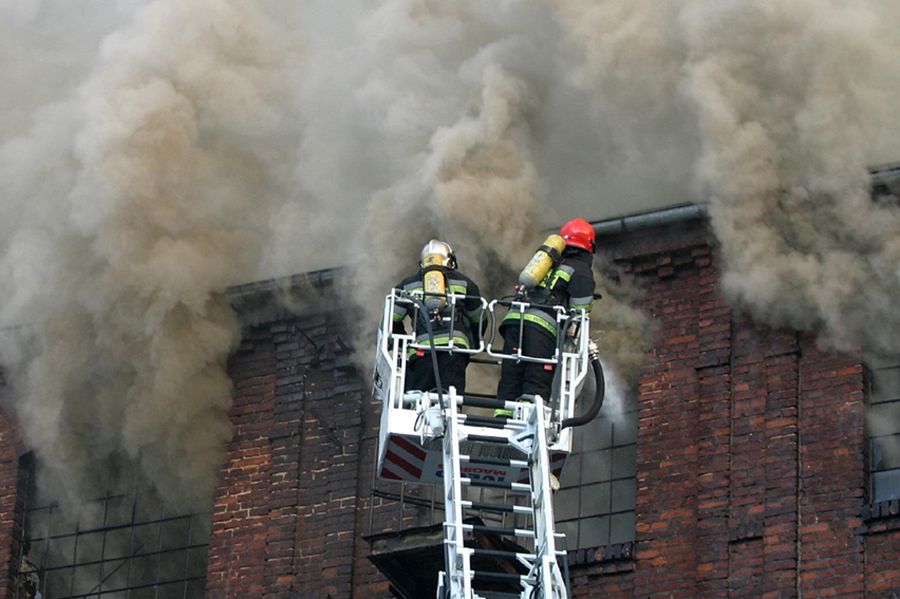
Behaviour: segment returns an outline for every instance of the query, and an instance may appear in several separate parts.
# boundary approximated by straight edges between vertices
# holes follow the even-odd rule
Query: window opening
[[[634,541],[635,517],[637,406],[636,397],[629,397],[623,412],[617,415],[607,408],[592,422],[577,431],[572,454],[568,458],[560,480],[560,488],[553,497],[558,531],[565,533],[569,550],[597,547]]]
[[[869,365],[869,379],[867,421],[868,476],[870,501],[874,503],[900,499],[900,364],[881,363]]]
[[[57,503],[35,502],[33,458],[21,468],[20,489],[28,489],[20,506],[22,515],[19,537],[18,574],[14,599],[83,599],[90,598],[159,599],[189,599],[205,597],[206,569],[210,519],[210,513],[175,514],[168,512],[152,491],[134,488],[122,493],[109,493],[87,504],[74,522],[64,516]],[[31,479],[23,483],[22,476]]]

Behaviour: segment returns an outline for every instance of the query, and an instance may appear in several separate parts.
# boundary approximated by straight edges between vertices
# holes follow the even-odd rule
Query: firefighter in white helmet
[[[433,339],[434,346],[447,347],[453,340],[453,346],[469,349],[478,346],[485,322],[482,318],[482,302],[478,286],[469,278],[457,270],[456,256],[448,242],[432,239],[421,249],[419,270],[396,285],[396,289],[422,298],[422,305],[418,311],[417,322],[413,323],[417,344],[429,345]],[[458,394],[464,393],[469,354],[458,352],[438,350],[436,354],[443,391],[454,385]],[[427,349],[411,350],[406,377],[406,389],[429,391],[437,386],[432,360]],[[410,303],[396,302],[393,316],[395,333],[405,333],[404,319],[413,317],[414,308]],[[457,296],[455,309],[451,309],[448,293]],[[431,340],[425,322],[426,317],[431,325]]]

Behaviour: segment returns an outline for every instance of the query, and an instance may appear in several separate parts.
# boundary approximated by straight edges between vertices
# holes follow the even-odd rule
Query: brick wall
[[[212,524],[209,547],[207,588],[211,597],[262,596],[268,570],[277,571],[280,565],[278,558],[269,566],[266,562],[270,534],[291,528],[296,519],[288,517],[288,525],[284,526],[277,499],[283,479],[272,474],[273,437],[276,369],[274,341],[266,331],[249,330],[245,336],[240,348],[231,360],[230,369],[234,383],[234,397],[230,415],[234,428],[234,437],[229,445],[227,459],[219,477],[212,515]],[[276,533],[271,545],[279,547]]]
[[[659,335],[645,365],[640,386],[636,544],[633,568],[616,567],[598,551],[598,562],[575,567],[576,596],[699,597],[900,596],[900,575],[895,575],[900,526],[888,517],[887,522],[867,520],[864,472],[864,374],[862,366],[851,359],[822,352],[811,338],[789,331],[772,331],[727,308],[717,291],[716,247],[696,229],[660,235],[635,236],[606,246],[611,258],[636,277],[647,291],[643,306],[661,322]],[[896,517],[899,506],[881,513]]]
[[[864,495],[864,369],[853,360],[821,351],[809,336],[766,328],[728,307],[718,293],[717,250],[702,225],[606,241],[603,251],[647,289],[642,306],[663,324],[641,376],[637,467],[636,540],[633,546],[578,551],[570,556],[574,597],[693,597],[900,596],[900,505],[868,506]],[[390,597],[387,584],[369,562],[364,534],[421,523],[421,510],[371,496],[373,463],[377,441],[378,411],[350,364],[348,323],[324,307],[297,317],[280,316],[250,329],[230,365],[235,384],[232,418],[237,429],[219,483],[214,509],[208,580],[210,597]]]
[[[865,558],[864,580],[867,597],[874,597],[895,598],[900,596],[900,569],[897,558],[900,553],[900,525],[895,517],[884,521],[874,521],[866,530],[864,554]],[[898,513],[895,507],[894,516]]]
[[[234,402],[230,413],[236,431],[219,478],[213,510],[208,569],[208,592],[210,597],[278,597],[331,598],[351,597],[356,589],[368,596],[386,596],[387,585],[367,561],[362,526],[367,521],[372,457],[377,441],[377,417],[350,360],[345,325],[334,314],[312,313],[299,318],[282,318],[245,330],[243,342],[232,358],[229,367],[234,380]]]
[[[22,515],[21,507],[17,503],[18,477],[19,458],[21,454],[21,443],[16,430],[5,406],[0,403],[0,599],[4,599],[15,596],[15,586],[16,560],[19,553],[17,538]],[[6,384],[3,371],[0,367],[0,396]]]

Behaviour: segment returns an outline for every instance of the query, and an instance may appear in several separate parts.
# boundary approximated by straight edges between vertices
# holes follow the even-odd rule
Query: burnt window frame
[[[103,516],[100,522],[80,522],[57,529],[60,509],[56,502],[37,503],[35,464],[33,453],[20,457],[17,502],[17,518],[14,559],[16,579],[11,598],[22,599],[32,596],[24,586],[29,578],[37,577],[37,588],[45,599],[78,599],[112,597],[126,597],[130,599],[192,599],[206,596],[207,566],[211,512],[167,514],[163,505],[155,515],[145,514],[140,503],[148,497],[136,486],[123,493],[108,493],[89,502],[99,508],[93,511]],[[124,554],[105,554],[108,535],[130,535],[130,549]],[[155,547],[136,543],[136,529],[156,527]],[[183,557],[184,562],[179,574],[173,577],[162,570],[164,560]],[[84,554],[84,542],[100,538],[99,556],[89,557],[97,550],[89,550],[87,559]],[[142,560],[155,563],[151,574],[137,572],[132,566]],[[70,558],[66,559],[59,553],[50,552],[54,544],[71,546]],[[96,584],[84,583],[80,577],[91,568],[97,572]],[[118,501],[122,518],[111,518],[112,507]],[[23,555],[30,547],[33,551],[28,562],[23,560]],[[62,582],[50,583],[51,577],[60,577]],[[125,583],[120,582],[124,570]],[[180,531],[173,535],[173,527]],[[83,549],[79,553],[79,540]]]
[[[900,361],[874,361],[865,365],[865,397],[866,415],[864,428],[866,496],[869,504],[878,504],[900,500],[900,459],[895,466],[880,467],[879,458],[883,453],[878,440],[893,439],[900,449]],[[892,426],[894,430],[882,432],[873,430],[878,417],[874,412],[880,407],[896,411],[898,418],[893,421]],[[895,493],[881,492],[878,487],[881,473],[892,473],[897,482]],[[886,377],[888,372],[893,373],[890,378],[894,381],[893,389],[878,389],[879,379]]]
[[[624,405],[620,411],[608,401],[599,415],[591,423],[576,429],[572,452],[568,458],[560,478],[560,488],[554,495],[554,513],[558,532],[565,532],[567,540],[567,550],[572,551],[631,543],[635,541],[638,419],[639,406],[636,392],[624,395]],[[585,478],[587,465],[584,457],[601,454],[608,452],[607,476]],[[597,510],[584,503],[591,487],[603,492],[604,485],[608,490],[604,509]],[[577,494],[577,515],[569,517],[570,512],[559,504],[566,493]],[[625,520],[625,534],[617,533],[613,518]],[[609,427],[608,443],[596,443],[596,436]],[[615,493],[614,488],[624,489],[626,509],[621,508],[622,494]],[[617,454],[624,457],[617,467]],[[591,530],[591,524],[600,528]]]

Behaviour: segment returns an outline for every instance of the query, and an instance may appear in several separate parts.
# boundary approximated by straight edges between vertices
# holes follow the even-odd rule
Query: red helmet
[[[560,234],[565,241],[566,245],[578,247],[593,252],[594,250],[595,232],[593,226],[585,220],[580,218],[576,218],[565,223],[560,230]]]

